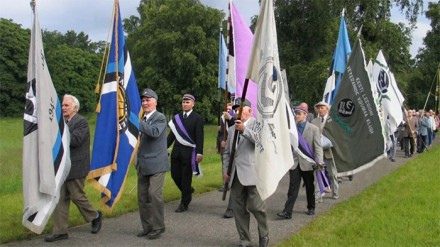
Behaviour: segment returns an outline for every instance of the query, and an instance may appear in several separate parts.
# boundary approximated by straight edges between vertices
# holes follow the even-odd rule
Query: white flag
[[[68,128],[64,121],[61,108],[61,104],[54,87],[46,64],[42,42],[41,31],[36,11],[34,10],[34,21],[32,29],[28,65],[26,100],[24,119],[23,162],[23,184],[24,206],[22,224],[30,230],[38,234],[42,232],[59,199],[60,188],[68,174],[70,170],[70,136]]]
[[[404,99],[400,91],[397,86],[394,76],[390,70],[385,59],[381,50],[380,50],[377,56],[373,66],[372,74],[373,80],[376,86],[378,95],[380,102],[383,107],[384,118],[388,119],[390,128],[389,133],[394,133],[397,129],[398,125],[403,121],[403,113],[402,108]]]
[[[293,165],[293,158],[290,143],[289,128],[286,106],[290,105],[286,101],[285,91],[288,91],[283,83],[279,60],[276,29],[273,6],[273,0],[263,0],[262,2],[253,42],[253,46],[246,77],[258,83],[258,91],[257,96],[258,102],[256,143],[255,154],[256,152],[257,182],[257,188],[263,201],[274,193],[280,180]]]

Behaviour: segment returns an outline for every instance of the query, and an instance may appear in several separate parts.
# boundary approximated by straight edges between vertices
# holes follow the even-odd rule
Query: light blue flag
[[[218,81],[218,88],[226,89],[226,78],[227,58],[227,48],[222,32],[220,32],[219,45],[219,62]],[[233,88],[228,87],[228,91],[231,93],[235,93],[234,92]]]
[[[105,81],[101,90],[100,105],[100,109],[97,118],[91,165],[91,170],[87,178],[98,190],[102,192],[102,202],[105,203],[104,207],[111,210],[120,197],[127,173],[129,165],[135,153],[137,146],[139,131],[139,118],[141,107],[140,95],[134,74],[131,65],[130,57],[126,46],[120,12],[119,8],[119,4],[115,2],[114,9],[114,18],[112,39],[106,72]]]
[[[332,60],[332,64],[331,68],[329,72],[329,76],[324,92],[323,101],[324,101],[331,105],[336,94],[340,86],[341,80],[346,67],[348,61],[348,57],[351,53],[351,47],[350,43],[343,10],[341,16],[341,20],[339,30],[338,38],[335,50],[333,54]]]
[[[335,51],[333,57],[333,71],[335,71],[339,73],[338,75],[338,79],[336,80],[334,96],[336,94],[340,86],[342,75],[344,72],[347,65],[348,59],[348,57],[351,53],[351,48],[346,25],[345,20],[344,14],[342,13],[341,17],[341,21],[340,23],[338,39]]]

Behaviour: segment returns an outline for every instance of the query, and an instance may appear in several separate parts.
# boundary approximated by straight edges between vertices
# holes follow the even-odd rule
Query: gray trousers
[[[138,174],[138,196],[139,212],[142,226],[144,231],[148,232],[152,230],[158,230],[165,229],[164,218],[164,211],[163,190],[164,184],[165,172],[155,174],[147,175]]]
[[[268,235],[268,224],[267,219],[265,202],[261,198],[257,190],[256,186],[243,186],[236,175],[232,182],[230,198],[232,202],[232,207],[236,226],[240,239],[242,245],[246,246],[251,244],[251,238],[249,230],[250,220],[250,213],[252,213],[256,219],[258,225],[258,229],[260,238]]]
[[[54,221],[53,234],[65,234],[67,233],[69,213],[70,201],[72,201],[77,207],[84,219],[88,222],[90,222],[97,217],[97,213],[96,209],[92,206],[87,197],[84,191],[84,184],[85,178],[81,178],[77,179],[70,179],[65,181],[61,188],[60,193],[60,198],[58,203],[54,211],[53,216]]]

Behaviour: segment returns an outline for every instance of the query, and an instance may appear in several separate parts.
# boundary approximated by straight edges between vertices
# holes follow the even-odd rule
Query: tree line
[[[423,0],[394,0],[390,1],[372,0],[327,0],[276,0],[275,9],[281,67],[286,69],[291,98],[297,101],[305,101],[312,105],[321,100],[338,34],[341,10],[346,9],[345,16],[352,46],[359,32],[367,58],[374,60],[381,48],[395,76],[399,86],[406,99],[406,104],[413,108],[423,108],[427,96],[440,61],[440,2],[430,2],[427,10],[423,9]],[[227,13],[205,6],[198,0],[140,0],[138,9],[139,15],[124,19],[125,35],[139,89],[149,87],[155,90],[159,96],[158,109],[169,116],[180,110],[180,98],[185,93],[192,93],[196,98],[196,110],[202,114],[207,122],[216,122],[222,102],[222,93],[217,87],[218,61],[218,41],[220,26],[225,30]],[[98,97],[94,91],[99,75],[106,41],[92,42],[84,32],[69,31],[63,34],[57,31],[42,30],[46,59],[53,82],[60,97],[67,93],[76,95],[81,102],[82,113],[94,112]],[[0,25],[0,113],[1,117],[19,117],[23,114],[30,32],[11,20],[0,18]],[[410,53],[411,33],[420,14],[424,14],[431,22],[431,30],[424,39],[424,48],[418,51],[418,55],[412,59]],[[391,10],[393,3],[405,14],[410,26],[390,22]],[[428,108],[434,108],[434,97],[429,97]],[[254,16],[251,28],[255,25],[257,16]],[[435,86],[430,93],[435,93]]]

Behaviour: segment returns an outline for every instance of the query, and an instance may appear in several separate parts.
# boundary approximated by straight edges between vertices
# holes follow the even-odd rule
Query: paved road
[[[141,228],[138,212],[131,213],[115,218],[104,219],[102,228],[99,234],[95,235],[90,233],[90,224],[69,228],[69,240],[52,243],[45,243],[42,235],[29,240],[14,242],[1,246],[135,246],[235,246],[239,244],[238,236],[233,219],[226,219],[222,218],[227,203],[221,200],[222,193],[215,191],[195,196],[187,212],[179,213],[174,212],[178,205],[178,201],[170,202],[165,205],[166,232],[159,239],[151,240],[135,237]],[[285,201],[288,183],[288,176],[284,177],[274,195],[267,199],[267,211],[269,219],[270,235],[270,245],[273,246],[290,236],[312,220],[339,203],[359,193],[412,158],[404,158],[402,152],[398,150],[395,163],[385,159],[381,160],[372,167],[360,173],[356,174],[353,180],[344,179],[340,187],[340,198],[336,200],[329,198],[325,198],[323,203],[316,204],[316,216],[305,215],[306,207],[305,190],[301,188],[299,196],[294,208],[293,218],[289,220],[279,220],[275,214],[282,209]],[[256,223],[252,217],[251,227],[253,241],[257,246],[258,240]],[[440,142],[438,137],[435,143]]]

